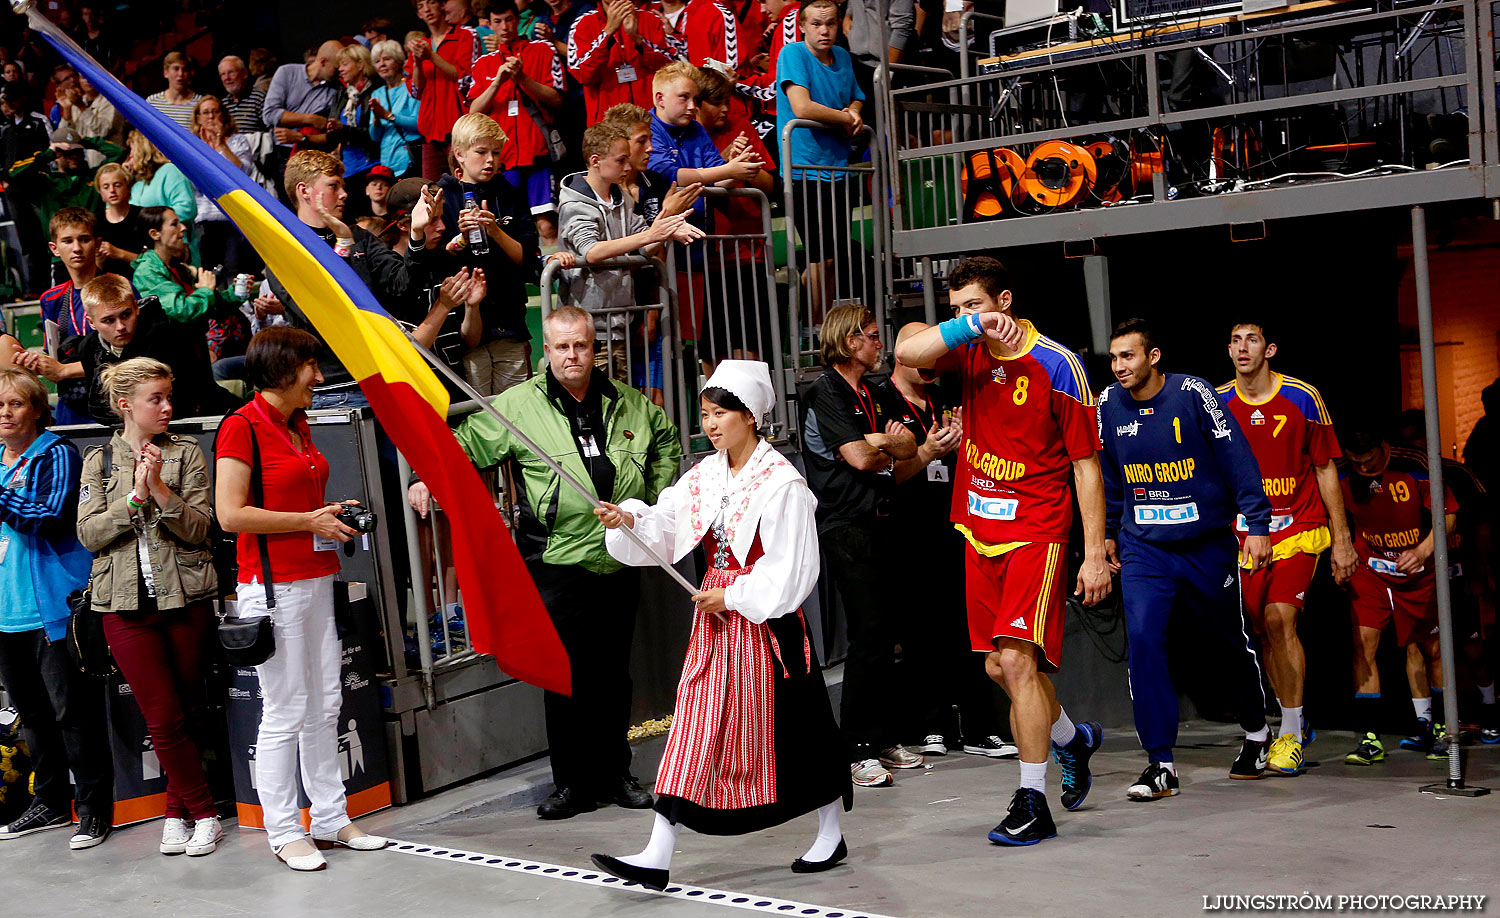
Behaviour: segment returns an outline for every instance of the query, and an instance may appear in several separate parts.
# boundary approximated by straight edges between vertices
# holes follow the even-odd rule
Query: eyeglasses
[[[862,331],[854,333],[860,336],[865,337],[879,344],[881,340],[879,333],[869,333]]]

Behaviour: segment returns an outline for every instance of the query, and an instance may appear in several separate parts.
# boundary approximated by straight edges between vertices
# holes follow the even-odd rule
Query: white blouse
[[[805,482],[799,478],[778,483],[767,497],[758,524],[763,556],[756,561],[752,571],[737,578],[725,591],[725,606],[756,624],[796,611],[816,586],[820,568],[819,546],[814,513],[817,503]],[[662,557],[672,557],[679,508],[685,505],[685,494],[677,485],[663,490],[654,508],[633,497],[622,503],[620,508],[636,516],[633,532]],[[651,566],[656,562],[619,529],[606,531],[606,547],[613,558],[633,566]]]

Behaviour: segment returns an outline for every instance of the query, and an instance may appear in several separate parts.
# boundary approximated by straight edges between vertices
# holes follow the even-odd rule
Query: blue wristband
[[[970,314],[943,321],[938,327],[946,347],[950,350],[983,337],[983,331],[976,314]]]

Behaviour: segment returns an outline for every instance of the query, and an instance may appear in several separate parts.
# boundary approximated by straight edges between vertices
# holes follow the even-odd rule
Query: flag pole
[[[519,441],[522,445],[556,474],[564,482],[587,500],[594,508],[603,508],[602,504],[592,491],[543,450],[511,421],[491,404],[491,398],[483,395],[408,332],[407,338],[420,355],[441,375],[478,403],[482,409]],[[629,527],[621,526],[620,530],[692,596],[701,590],[683,576]]]

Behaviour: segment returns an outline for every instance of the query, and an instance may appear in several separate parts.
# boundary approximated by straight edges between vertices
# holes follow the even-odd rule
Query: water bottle
[[[489,251],[488,236],[482,227],[477,226],[467,231],[466,240],[469,251],[476,255],[487,255]],[[465,190],[463,207],[465,211],[478,209],[479,205],[473,192]]]

